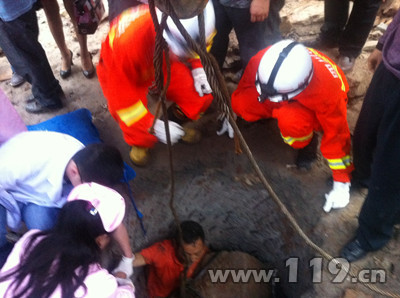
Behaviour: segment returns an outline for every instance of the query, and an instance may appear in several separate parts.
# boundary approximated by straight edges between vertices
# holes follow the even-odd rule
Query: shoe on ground
[[[73,57],[73,52],[70,50],[69,49],[70,55],[70,61],[69,66],[67,70],[62,70],[61,68],[60,73],[60,77],[63,79],[65,79],[69,77],[72,73]]]
[[[338,42],[336,41],[332,41],[325,38],[317,37],[317,38],[309,40],[304,41],[302,42],[304,46],[315,49],[320,50],[325,50],[333,48],[338,47]]]
[[[185,133],[182,137],[181,140],[186,143],[190,144],[194,144],[200,142],[201,138],[201,133],[198,129],[186,127],[184,125],[183,129]]]
[[[29,97],[24,101],[27,103],[31,102],[36,100],[33,94],[29,95]]]
[[[136,146],[132,146],[132,147],[129,154],[131,160],[135,165],[140,166],[146,166],[149,160],[149,148],[142,147]]]
[[[367,253],[367,251],[362,248],[360,243],[358,239],[356,238],[355,238],[347,244],[342,250],[339,256],[345,259],[349,262],[353,262],[358,260],[364,257]]]
[[[25,105],[25,109],[27,112],[36,114],[41,113],[45,113],[52,112],[54,111],[62,108],[62,104],[57,104],[46,106],[42,105],[37,99],[29,97],[26,102]]]
[[[93,58],[91,53],[89,53],[90,55],[91,61],[92,66],[90,70],[86,70],[82,69],[82,72],[84,76],[88,79],[90,79],[94,77],[96,69],[92,61],[92,57]]]
[[[9,85],[13,87],[17,87],[21,85],[25,82],[25,79],[21,76],[14,72],[12,75]]]
[[[348,72],[352,71],[353,68],[355,63],[356,58],[352,57],[344,56],[340,56],[338,60],[338,66],[341,68],[344,73],[348,73]]]

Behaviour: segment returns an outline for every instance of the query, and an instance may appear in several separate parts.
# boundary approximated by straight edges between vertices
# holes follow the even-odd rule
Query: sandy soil
[[[356,289],[356,297],[381,297],[348,278],[339,283],[334,282],[337,272],[330,273],[325,269],[329,261],[323,260],[322,283],[311,282],[317,278],[309,261],[317,255],[293,229],[261,183],[245,155],[235,155],[233,141],[225,137],[217,137],[215,133],[217,126],[216,117],[217,111],[215,103],[205,117],[197,124],[203,135],[202,141],[196,145],[177,144],[173,148],[173,158],[174,176],[170,174],[169,156],[166,145],[157,144],[152,151],[152,162],[145,168],[134,168],[138,175],[131,184],[137,205],[143,214],[147,235],[143,234],[130,203],[126,219],[134,251],[138,250],[168,235],[173,219],[169,208],[170,192],[170,180],[175,183],[175,206],[180,219],[195,219],[204,226],[209,244],[218,249],[237,250],[248,252],[279,270],[283,280],[282,286],[288,297],[341,297],[344,293],[351,294],[348,289]],[[290,166],[294,161],[294,151],[282,142],[274,120],[266,120],[251,124],[239,121],[239,126],[256,160],[273,189],[297,220],[300,226],[311,239],[333,256],[337,256],[341,248],[352,236],[357,226],[357,217],[366,193],[352,191],[350,204],[344,209],[325,214],[322,210],[325,193],[329,191],[330,171],[324,159],[320,155],[317,163],[309,173],[303,173]],[[108,112],[106,102],[96,77],[90,80],[85,79],[80,69],[79,48],[68,16],[60,2],[67,44],[74,53],[73,75],[64,81],[59,76],[61,60],[59,52],[49,31],[43,11],[39,11],[40,40],[47,53],[51,66],[66,95],[65,107],[56,113],[37,115],[28,114],[24,110],[24,100],[30,93],[30,85],[26,83],[18,88],[9,87],[7,80],[0,82],[0,86],[8,96],[24,120],[26,124],[35,124],[57,115],[81,108],[87,108],[93,113],[93,121],[105,142],[114,144],[120,149],[128,163],[129,146],[124,142],[119,128]],[[395,293],[400,291],[398,262],[400,257],[398,229],[395,236],[385,248],[356,263],[360,268],[381,268],[385,270],[387,281],[377,287]],[[349,104],[348,121],[352,132],[363,100],[362,96],[371,77],[366,68],[366,58],[369,53],[364,51],[356,63],[355,71],[348,76],[353,96]],[[95,34],[88,37],[88,46],[93,56],[94,64],[98,62],[101,43],[108,31],[108,20],[105,20]],[[288,283],[289,268],[285,260],[294,256],[300,259],[298,282]],[[234,90],[235,84],[231,79],[234,75],[235,50],[230,57],[232,65],[225,73],[229,90]],[[135,276],[138,297],[144,297],[142,269],[137,269]],[[10,74],[6,57],[0,57],[0,77],[7,78]],[[286,11],[295,8],[297,1],[287,1]],[[338,52],[333,51],[328,54],[335,58]]]

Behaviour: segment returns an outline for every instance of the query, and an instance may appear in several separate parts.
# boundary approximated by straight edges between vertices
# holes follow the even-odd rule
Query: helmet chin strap
[[[313,66],[310,70],[310,71],[304,82],[301,83],[296,89],[291,91],[287,93],[277,93],[276,95],[269,97],[269,100],[273,102],[278,102],[288,100],[292,98],[300,93],[307,87],[311,80],[313,75]],[[276,97],[281,97],[279,98],[273,99]]]
[[[278,95],[282,95],[282,100],[288,100],[288,94],[286,93],[279,93],[274,87],[274,83],[278,72],[284,60],[288,55],[293,48],[299,43],[295,41],[294,41],[289,44],[281,51],[269,77],[267,84],[262,83],[259,79],[259,74],[257,70],[257,77],[256,81],[259,85],[261,90],[261,94],[258,98],[259,102],[263,102],[270,97]]]

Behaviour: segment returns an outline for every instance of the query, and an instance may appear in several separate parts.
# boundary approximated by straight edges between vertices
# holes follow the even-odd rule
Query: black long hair
[[[56,224],[53,229],[36,233],[27,241],[26,249],[19,265],[0,276],[0,282],[14,278],[7,291],[15,298],[26,296],[33,297],[49,297],[60,285],[63,298],[73,297],[76,290],[80,287],[87,289],[83,282],[88,274],[90,264],[99,263],[101,251],[96,241],[96,237],[107,233],[104,229],[100,216],[97,211],[89,201],[77,200],[66,203],[61,210]]]

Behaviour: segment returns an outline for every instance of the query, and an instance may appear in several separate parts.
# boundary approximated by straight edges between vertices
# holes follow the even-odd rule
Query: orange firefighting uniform
[[[158,242],[147,248],[143,249],[140,253],[144,258],[147,265],[150,265],[148,272],[147,285],[150,297],[167,297],[175,290],[179,288],[180,284],[180,277],[184,269],[183,264],[178,259],[176,255],[175,249],[171,240],[168,239]],[[204,255],[199,258],[197,262],[190,264],[187,270],[187,278],[191,277]],[[204,254],[208,251],[207,249]]]
[[[153,83],[155,74],[153,63],[153,58],[156,34],[149,10],[148,5],[140,5],[126,10],[117,17],[110,26],[110,30],[106,40],[102,43],[100,59],[97,68],[98,78],[104,94],[107,100],[110,113],[120,126],[127,144],[150,148],[157,142],[157,138],[149,132],[155,117],[147,110],[147,98],[148,88]],[[207,94],[200,98],[194,86],[191,70],[202,66],[199,59],[188,59],[191,69],[187,65],[179,61],[177,57],[171,54],[171,81],[166,95],[168,100],[176,103],[187,117],[193,120],[198,119],[200,114],[208,108],[213,98],[211,94]],[[165,62],[163,72],[166,80],[167,72]]]
[[[257,70],[264,53],[270,48],[266,48],[255,55],[250,61],[236,90],[232,95],[232,105],[233,111],[247,121],[255,121],[265,118],[276,118],[284,142],[297,149],[303,148],[311,142],[314,131],[323,131],[320,149],[322,154],[327,160],[333,174],[334,181],[343,182],[350,182],[350,174],[353,168],[350,156],[351,145],[349,128],[347,121],[347,94],[349,87],[342,70],[325,55],[313,49],[308,49],[313,62],[314,72],[311,82],[302,92],[290,100],[276,103],[267,100],[263,103],[259,103],[255,82]]]

